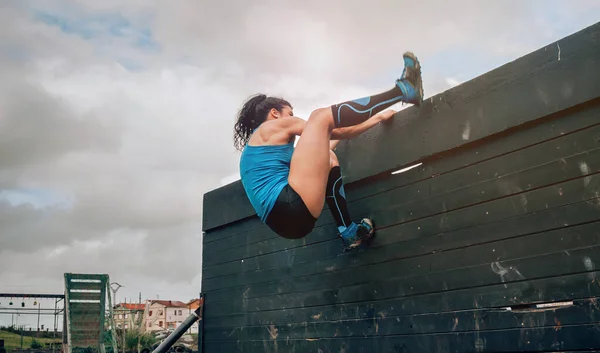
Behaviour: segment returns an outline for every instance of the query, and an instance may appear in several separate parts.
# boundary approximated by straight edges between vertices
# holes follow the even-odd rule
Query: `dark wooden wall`
[[[228,352],[323,352],[471,352],[572,351],[600,348],[600,191],[600,23],[427,100],[422,108],[411,107],[400,112],[392,124],[378,127],[338,147],[353,217],[372,216],[379,231],[372,247],[360,253],[343,253],[327,208],[314,231],[304,239],[291,241],[278,237],[256,219],[239,181],[204,195],[203,291],[205,298],[203,336],[205,353]],[[391,171],[422,162],[422,166],[394,176]]]

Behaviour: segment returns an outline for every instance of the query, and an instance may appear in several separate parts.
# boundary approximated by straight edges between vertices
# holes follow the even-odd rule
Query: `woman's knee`
[[[310,115],[308,121],[318,122],[329,126],[333,129],[334,125],[333,116],[331,109],[332,108],[321,108],[314,110]]]

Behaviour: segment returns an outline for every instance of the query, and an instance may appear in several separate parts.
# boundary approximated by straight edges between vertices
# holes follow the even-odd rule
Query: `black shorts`
[[[309,234],[314,227],[317,220],[312,215],[301,198],[291,186],[287,185],[280,193],[272,209],[265,222],[273,231],[282,237],[290,239],[299,239]]]

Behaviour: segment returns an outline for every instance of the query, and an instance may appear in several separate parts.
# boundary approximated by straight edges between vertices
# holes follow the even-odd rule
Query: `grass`
[[[21,345],[21,335],[1,330],[0,331],[0,339],[4,340],[4,346],[8,353],[14,349],[20,349]],[[30,348],[32,343],[34,339],[40,343],[45,346],[46,343],[57,342],[61,342],[61,339],[57,337],[57,339],[47,338],[37,338],[33,337],[23,336],[23,349]]]

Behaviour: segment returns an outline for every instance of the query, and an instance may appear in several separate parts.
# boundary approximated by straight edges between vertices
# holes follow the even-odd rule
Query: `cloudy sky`
[[[62,293],[64,272],[106,273],[122,285],[117,300],[156,298],[188,301],[200,292],[202,197],[205,192],[237,179],[238,154],[233,150],[232,131],[235,114],[247,96],[259,92],[283,96],[293,103],[297,116],[306,117],[314,108],[388,89],[401,70],[401,54],[412,49],[423,62],[426,96],[436,94],[594,23],[600,10],[600,2],[593,0],[541,1],[428,1],[372,0],[290,1],[286,0],[229,1],[55,0],[39,1],[3,0],[0,13],[0,292]],[[0,325],[12,322],[12,315],[0,315]],[[19,321],[34,324],[35,319],[21,317]],[[0,299],[0,307],[6,307],[8,300]]]

